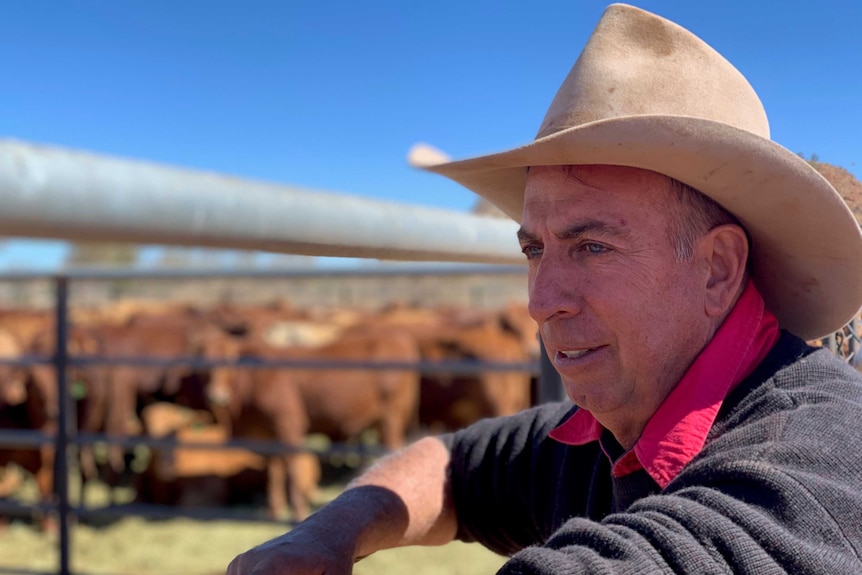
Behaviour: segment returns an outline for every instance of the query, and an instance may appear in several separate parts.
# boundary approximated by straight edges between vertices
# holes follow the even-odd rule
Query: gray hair
[[[710,230],[718,226],[728,224],[735,224],[744,229],[738,219],[731,213],[709,197],[690,186],[672,178],[667,178],[672,199],[671,206],[669,231],[676,256],[679,261],[690,261],[693,256],[693,251],[696,241]]]

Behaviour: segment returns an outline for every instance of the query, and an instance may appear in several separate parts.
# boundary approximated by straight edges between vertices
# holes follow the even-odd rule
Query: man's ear
[[[700,252],[707,266],[708,271],[704,303],[707,316],[718,317],[723,316],[732,306],[741,292],[746,275],[746,269],[749,248],[747,235],[739,225],[727,224],[712,228],[699,242]]]

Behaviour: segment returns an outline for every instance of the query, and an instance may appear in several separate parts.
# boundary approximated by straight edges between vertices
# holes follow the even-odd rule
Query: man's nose
[[[529,290],[529,301],[528,308],[531,316],[538,324],[567,315],[573,315],[578,313],[582,306],[582,296],[579,289],[580,279],[575,272],[561,263],[543,259],[530,273],[528,285]]]

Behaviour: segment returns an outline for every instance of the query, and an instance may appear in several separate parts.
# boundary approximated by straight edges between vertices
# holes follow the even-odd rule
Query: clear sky
[[[608,2],[592,0],[471,1],[467,0],[408,1],[272,0],[221,1],[215,0],[7,0],[0,7],[0,136],[214,171],[311,188],[467,211],[476,202],[472,193],[441,178],[408,168],[405,159],[408,148],[417,141],[429,142],[457,158],[505,149],[531,140],[552,98]],[[757,90],[769,114],[773,139],[787,148],[844,167],[862,177],[862,3],[855,0],[806,2],[791,0],[644,0],[636,5],[672,19],[703,38],[739,68]],[[58,243],[13,242],[0,246],[0,268],[55,265],[63,253]]]

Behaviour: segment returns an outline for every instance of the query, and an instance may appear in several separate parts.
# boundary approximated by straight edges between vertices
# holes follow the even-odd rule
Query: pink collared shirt
[[[725,398],[732,389],[748,376],[763,359],[780,336],[777,318],[766,309],[762,297],[750,279],[740,298],[713,338],[695,360],[675,387],[649,420],[636,444],[613,464],[612,475],[619,477],[643,468],[663,489],[701,449]],[[599,440],[603,429],[589,411],[579,409],[565,422],[550,432],[550,437],[565,444],[580,445]]]

